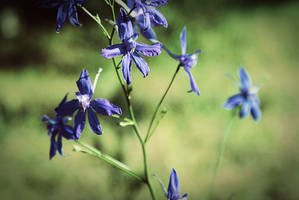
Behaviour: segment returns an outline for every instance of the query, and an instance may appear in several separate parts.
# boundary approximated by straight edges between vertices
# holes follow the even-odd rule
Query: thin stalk
[[[147,131],[146,138],[145,137],[145,142],[146,144],[151,136],[152,136],[151,131],[153,124],[153,123],[155,120],[157,116],[159,110],[166,96],[174,81],[176,77],[176,76],[178,73],[181,66],[180,64],[179,64],[166,90],[159,102],[155,110],[150,122],[149,127]]]
[[[121,170],[132,177],[133,177],[140,181],[145,182],[145,180],[141,177],[138,175],[132,170],[127,166],[121,162],[108,155],[103,153],[95,148],[82,142],[78,141],[75,142],[77,143],[83,147],[89,150],[90,152],[79,149],[81,150],[78,150],[84,153],[87,153],[101,159],[115,167]]]
[[[209,199],[212,199],[213,197],[214,189],[216,181],[216,180],[220,166],[221,161],[223,154],[225,150],[226,145],[231,132],[232,127],[234,120],[235,117],[233,117],[230,122],[223,135],[219,144],[219,151],[217,157],[216,163],[213,175],[212,183],[211,185]]]
[[[109,39],[110,39],[109,33],[108,32],[104,26],[103,26],[99,17],[97,16],[95,16],[88,11],[85,7],[79,4],[78,3],[79,8],[80,6],[82,10],[88,15],[99,25],[103,32],[105,36]]]
[[[143,154],[144,166],[144,171],[145,181],[144,181],[147,185],[150,191],[153,200],[157,199],[152,185],[149,167],[147,159],[146,147],[144,142],[141,136],[141,133],[136,120],[134,112],[133,107],[130,100],[131,99],[129,90],[127,89],[120,76],[118,69],[119,64],[121,63],[117,64],[114,58],[112,58],[112,60],[115,70],[118,79],[124,93],[128,108],[129,114],[130,112],[131,120],[134,122],[133,127],[137,137],[141,145]],[[113,43],[113,38],[115,30],[114,26],[109,39],[109,45],[111,46]],[[113,4],[110,6],[112,11],[113,18],[114,22],[116,19],[114,9],[114,2],[113,0]],[[133,10],[129,12],[131,12],[134,10],[132,9]]]

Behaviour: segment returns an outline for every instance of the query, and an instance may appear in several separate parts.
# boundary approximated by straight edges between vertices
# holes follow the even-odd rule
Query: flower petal
[[[147,0],[146,3],[147,1],[148,5],[158,7],[166,5],[169,1],[170,0]]]
[[[240,114],[240,118],[244,118],[244,117],[248,116],[248,115],[250,111],[250,103],[248,101],[244,101],[242,106]]]
[[[101,56],[103,56],[105,58],[109,59],[114,57],[119,56],[124,53],[124,48],[123,44],[114,44],[116,45],[109,46],[103,49],[102,48]]]
[[[117,21],[118,29],[119,36],[120,40],[129,39],[134,33],[133,26],[129,16],[127,15],[126,11],[122,8],[121,7],[119,17]]]
[[[61,115],[62,116],[72,116],[74,112],[78,109],[80,105],[78,100],[77,99],[73,99],[73,100],[67,102],[62,105],[56,110],[55,110],[57,114]]]
[[[67,99],[67,94],[66,94],[58,106],[55,108],[55,112],[58,114],[57,112],[66,101]]]
[[[107,100],[103,99],[94,99],[96,100],[92,100],[90,104],[94,110],[98,113],[105,115],[111,116],[112,115],[121,115],[122,113],[121,108],[111,103]]]
[[[135,0],[127,0],[127,5],[131,10],[134,6],[135,2]]]
[[[140,32],[143,36],[144,37],[149,40],[153,40],[154,38],[154,41],[157,37],[156,38],[156,33],[154,31],[150,26],[148,29],[140,29]]]
[[[88,116],[89,124],[93,132],[98,135],[102,135],[102,131],[98,120],[96,115],[91,108],[88,108]]]
[[[230,97],[226,102],[223,107],[226,109],[230,110],[231,109],[240,105],[244,102],[244,98],[241,94],[237,94],[235,95]]]
[[[145,56],[156,56],[160,54],[161,52],[162,45],[159,43],[155,43],[151,45],[149,45],[142,43],[136,42],[136,51],[141,54]]]
[[[176,60],[180,61],[182,56],[176,55],[171,52],[165,45],[162,45],[162,47],[170,56]]]
[[[62,133],[61,133],[63,137],[69,140],[73,140],[75,139],[74,132],[73,128],[71,126],[65,125],[63,128]]]
[[[242,67],[239,70],[239,76],[241,81],[242,87],[241,85],[241,89],[245,90],[249,90],[251,86],[251,80],[246,70]]]
[[[62,144],[62,138],[61,134],[58,135],[57,144],[57,149],[60,155],[63,155]]]
[[[56,32],[59,33],[59,31],[63,26],[66,18],[67,12],[67,5],[68,4],[64,3],[62,4],[58,7],[57,18]]]
[[[49,158],[51,159],[56,155],[57,147],[55,139],[55,135],[53,135],[51,136],[50,147]]]
[[[186,41],[186,27],[184,27],[182,33],[181,31],[180,40],[182,52],[182,55],[185,55],[186,53],[187,42]]]
[[[126,53],[122,58],[122,72],[123,76],[127,83],[128,84],[132,83],[131,82],[131,73],[132,61],[130,53]]]
[[[84,69],[83,69],[79,78],[76,83],[77,85],[81,95],[85,95],[87,94],[91,97],[93,93],[91,80],[90,79],[88,73],[88,71]]]
[[[145,61],[142,57],[135,52],[134,52],[132,56],[132,58],[135,63],[137,67],[143,75],[145,77],[147,76],[150,71],[150,70],[147,63]]]
[[[78,18],[77,12],[74,0],[71,0],[71,3],[69,5],[68,12],[68,16],[70,23],[74,26],[80,26],[81,24],[79,23]]]
[[[166,19],[165,18],[156,8],[152,7],[147,7],[147,11],[150,15],[152,21],[154,21],[154,23],[159,24],[157,25],[164,26],[166,29],[168,26],[168,24]]]
[[[78,4],[82,6],[86,5],[85,4],[86,0],[76,0],[76,4]]]
[[[185,67],[184,68],[184,69],[188,76],[190,80],[190,85],[193,92],[195,92],[199,97],[200,93],[200,92],[194,79],[191,73],[189,68]]]
[[[79,139],[83,130],[85,126],[85,112],[81,110],[79,110],[76,115],[74,121],[74,127],[75,135],[76,139]]]
[[[180,197],[180,186],[178,177],[176,172],[175,169],[172,169],[170,177],[170,179],[168,187],[168,193],[167,198],[170,199],[176,199]]]
[[[250,99],[251,101],[251,114],[255,121],[259,121],[259,120],[261,117],[260,105],[258,97],[255,95]]]

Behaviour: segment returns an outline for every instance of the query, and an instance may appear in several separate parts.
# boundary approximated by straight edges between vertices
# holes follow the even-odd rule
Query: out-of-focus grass
[[[187,24],[188,53],[202,47],[203,51],[199,58],[199,64],[192,70],[201,91],[201,97],[188,93],[189,82],[185,73],[180,72],[164,104],[168,112],[148,145],[149,158],[152,170],[167,184],[171,167],[177,168],[181,184],[181,191],[190,193],[190,199],[206,199],[209,191],[220,138],[227,127],[231,117],[230,113],[221,108],[227,97],[237,92],[233,82],[225,77],[227,73],[235,75],[240,64],[245,66],[251,75],[254,83],[263,83],[260,92],[263,116],[259,123],[254,123],[251,118],[236,121],[222,161],[215,189],[215,199],[262,199],[298,199],[299,170],[299,159],[297,151],[298,131],[298,98],[297,87],[299,30],[298,17],[299,4],[292,4],[281,7],[261,7],[244,11],[233,10],[222,14],[211,23],[207,23],[208,18],[195,13],[192,20],[176,10],[171,6],[162,9],[169,21],[169,29],[157,31],[163,41],[171,50],[179,52],[179,34],[184,25]],[[71,151],[73,142],[64,141],[64,150],[68,157],[56,156],[52,161],[48,161],[49,138],[46,134],[46,130],[40,119],[43,114],[54,116],[53,109],[66,93],[73,99],[76,88],[75,83],[83,67],[88,69],[92,80],[99,66],[103,68],[94,97],[108,99],[114,103],[122,106],[124,111],[123,97],[110,61],[99,57],[100,48],[106,46],[102,36],[98,34],[97,29],[88,27],[76,29],[67,25],[59,36],[54,33],[42,32],[36,41],[45,56],[45,64],[28,64],[15,71],[2,68],[0,76],[0,159],[0,199],[148,199],[149,193],[145,187],[133,190],[135,184],[131,178],[121,173],[99,160]],[[133,65],[133,101],[142,132],[146,130],[150,115],[169,81],[177,63],[170,59],[164,51],[161,56],[147,60],[151,69],[150,74],[145,80]],[[95,136],[87,127],[82,136],[82,140],[89,142],[107,153],[120,159],[138,172],[142,174],[142,158],[140,146],[131,129],[116,127],[117,120],[99,116],[104,132],[103,136]],[[155,187],[161,200],[162,194],[159,185],[156,181]]]

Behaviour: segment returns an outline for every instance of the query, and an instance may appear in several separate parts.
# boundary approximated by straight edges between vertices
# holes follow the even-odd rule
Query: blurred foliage
[[[207,199],[218,149],[219,141],[231,118],[231,113],[224,111],[221,107],[226,98],[238,91],[233,82],[226,78],[227,74],[236,75],[238,66],[242,65],[247,69],[255,83],[262,83],[260,94],[263,116],[259,123],[254,123],[251,117],[241,120],[234,124],[232,133],[222,161],[215,189],[215,199],[261,200],[280,199],[298,200],[299,168],[298,144],[299,138],[298,114],[299,108],[297,87],[299,42],[298,3],[291,1],[242,1],[206,0],[181,2],[173,0],[161,10],[168,20],[169,29],[155,28],[159,37],[173,52],[179,52],[179,32],[187,25],[188,53],[202,47],[198,65],[192,70],[201,91],[201,97],[187,93],[190,88],[186,73],[180,72],[164,104],[168,111],[148,145],[149,157],[152,169],[167,185],[171,167],[176,168],[181,181],[181,191],[189,193],[191,199]],[[84,25],[80,28],[73,27],[67,22],[59,35],[55,33],[56,9],[40,9],[27,1],[23,1],[16,5],[9,1],[0,9],[1,44],[0,49],[0,148],[0,195],[1,199],[131,199],[146,199],[150,197],[147,188],[103,162],[82,154],[72,152],[72,141],[64,141],[65,157],[56,156],[53,160],[48,161],[49,140],[45,126],[40,120],[43,114],[54,116],[53,109],[67,92],[72,99],[77,89],[75,83],[82,68],[88,69],[92,80],[99,66],[103,68],[95,94],[95,98],[105,98],[126,110],[123,96],[110,61],[100,57],[100,50],[108,44],[94,23],[79,9],[79,20]],[[148,59],[151,70],[150,74],[145,80],[133,65],[133,100],[142,131],[146,130],[153,109],[165,89],[177,64],[163,52],[161,56]],[[118,120],[107,117],[99,116],[105,134],[98,137],[86,128],[81,139],[124,162],[141,174],[142,170],[142,158],[140,146],[130,127],[122,128],[117,126]],[[109,10],[102,1],[88,1],[87,8],[109,19]],[[161,200],[162,194],[159,184],[155,181],[155,187]]]

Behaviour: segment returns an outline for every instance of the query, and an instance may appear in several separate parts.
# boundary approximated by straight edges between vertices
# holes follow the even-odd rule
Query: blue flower
[[[112,104],[108,100],[102,99],[97,99],[91,100],[94,93],[95,84],[92,86],[87,70],[82,70],[79,80],[76,81],[79,91],[75,93],[77,98],[63,104],[59,110],[60,113],[65,116],[72,116],[76,110],[77,112],[74,121],[74,127],[75,135],[76,139],[79,139],[83,130],[85,126],[86,116],[87,112],[89,124],[93,132],[98,135],[102,135],[102,131],[97,117],[94,111],[101,114],[110,116],[115,114],[120,115],[122,114],[121,108]]]
[[[182,54],[180,55],[176,55],[172,53],[164,46],[163,47],[168,53],[170,56],[179,61],[181,66],[183,66],[185,71],[187,74],[190,80],[191,90],[197,94],[198,95],[200,95],[200,92],[194,79],[190,71],[190,70],[193,66],[197,64],[198,56],[198,55],[201,51],[201,49],[192,54],[186,54],[187,41],[186,40],[186,28],[185,26],[183,30],[181,33],[180,37],[180,41],[182,52]]]
[[[54,7],[58,6],[57,19],[56,32],[58,33],[59,31],[63,26],[66,19],[67,14],[69,19],[69,20],[72,25],[75,26],[79,26],[81,25],[78,20],[78,17],[76,8],[76,4],[82,5],[82,7],[85,3],[85,0],[40,0],[40,6],[42,7],[46,7],[51,8],[49,7]]]
[[[139,27],[141,34],[146,38],[150,40],[154,40],[156,39],[156,35],[152,28],[150,27],[155,26],[164,26],[166,29],[168,25],[165,18],[155,7],[163,6],[167,4],[169,0],[127,0],[128,7],[133,9],[135,4],[135,9],[136,17],[135,15],[136,23]]]
[[[241,82],[240,88],[240,93],[232,96],[228,99],[224,105],[224,108],[230,110],[235,107],[237,107],[241,106],[241,110],[239,115],[241,119],[242,118],[246,117],[250,113],[255,121],[259,120],[261,116],[260,106],[260,102],[257,94],[258,88],[256,87],[252,87],[251,79],[246,71],[242,66],[239,70],[239,75]]]
[[[168,200],[177,200],[186,198],[188,195],[186,192],[182,197],[180,194],[180,185],[177,173],[176,173],[175,169],[172,169],[171,172],[168,188],[167,196],[166,196]]]
[[[48,135],[51,136],[50,149],[49,158],[52,159],[52,157],[56,155],[56,151],[57,151],[62,155],[63,155],[62,146],[62,137],[63,137],[69,140],[74,140],[75,138],[74,134],[73,129],[71,126],[67,125],[67,122],[71,120],[68,118],[64,118],[64,116],[58,111],[61,107],[66,101],[67,97],[67,95],[66,95],[61,102],[57,108],[55,108],[56,115],[56,119],[51,119],[46,115],[44,115],[41,120],[47,122]]]
[[[124,9],[120,9],[120,14],[117,22],[119,37],[122,42],[121,44],[116,44],[103,49],[102,50],[101,55],[105,58],[112,58],[118,56],[123,55],[122,60],[122,72],[123,76],[127,83],[127,84],[131,84],[131,72],[132,62],[133,60],[137,67],[145,78],[147,76],[150,70],[147,63],[145,61],[139,54],[146,56],[158,56],[161,52],[161,43],[156,43],[149,45],[137,42],[136,41],[138,37],[138,33],[134,31],[132,23],[129,16],[127,14]]]

